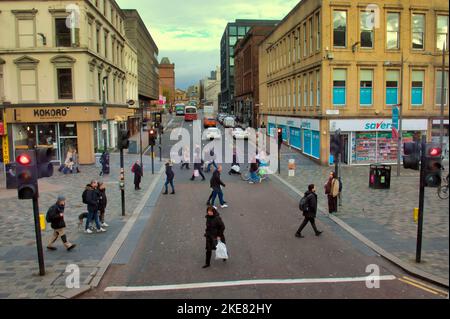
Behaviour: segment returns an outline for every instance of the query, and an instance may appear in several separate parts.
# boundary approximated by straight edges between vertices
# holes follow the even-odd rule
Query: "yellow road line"
[[[437,293],[442,294],[447,296],[448,294],[448,292],[431,286],[424,283],[418,281],[412,278],[405,276],[403,276],[404,279],[410,281],[427,288],[437,292]]]
[[[420,285],[410,281],[409,281],[405,279],[399,278],[397,279],[403,282],[413,286],[422,290],[426,291],[435,295],[438,295],[438,293],[433,290],[426,288]]]

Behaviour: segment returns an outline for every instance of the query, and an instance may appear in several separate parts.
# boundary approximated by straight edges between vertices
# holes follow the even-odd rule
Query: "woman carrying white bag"
[[[228,257],[225,244],[225,239],[224,234],[225,226],[217,210],[213,206],[208,206],[207,210],[206,221],[206,229],[204,235],[206,239],[206,264],[201,268],[206,268],[210,267],[210,264],[213,250],[216,250],[216,255],[216,259],[223,259],[223,261],[226,261]]]

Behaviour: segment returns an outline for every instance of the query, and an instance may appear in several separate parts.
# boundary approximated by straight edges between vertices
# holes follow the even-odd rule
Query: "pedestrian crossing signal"
[[[120,130],[119,132],[118,147],[120,150],[127,149],[129,148],[129,145],[130,131],[124,130]]]
[[[427,143],[424,156],[425,156],[425,162],[423,175],[424,177],[424,183],[425,187],[439,187],[441,184],[442,178],[441,176],[443,168],[442,163],[442,149],[434,144],[432,143]]]
[[[38,193],[38,174],[36,158],[36,154],[35,150],[18,150],[16,151],[18,154],[16,160],[17,165],[16,169],[18,197],[20,200],[33,199]]]
[[[409,143],[404,143],[403,167],[406,169],[419,170],[420,165],[420,148],[419,143],[415,142],[407,142]]]

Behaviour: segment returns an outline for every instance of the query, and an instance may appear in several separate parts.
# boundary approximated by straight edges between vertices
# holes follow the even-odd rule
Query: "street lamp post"
[[[440,137],[439,141],[441,149],[443,149],[444,144],[443,140],[444,130],[444,109],[446,94],[445,90],[446,86],[445,79],[445,58],[446,46],[446,42],[445,40],[443,45],[442,52],[442,61],[441,82],[441,95],[440,116]]]
[[[142,102],[141,105],[140,124],[139,128],[140,146],[140,161],[142,169],[142,171],[144,170],[143,159],[142,141],[142,135],[144,116],[144,102]]]
[[[402,132],[403,124],[402,126],[403,116],[403,87],[404,65],[404,60],[403,53],[402,51],[401,60],[400,81],[400,88],[399,107],[398,130],[397,163],[397,177],[400,177],[401,167],[401,157],[402,137]]]
[[[107,151],[107,114],[106,95],[106,82],[108,78],[109,77],[105,76],[102,81],[102,119],[103,117],[102,123],[103,143],[103,147],[105,154]]]

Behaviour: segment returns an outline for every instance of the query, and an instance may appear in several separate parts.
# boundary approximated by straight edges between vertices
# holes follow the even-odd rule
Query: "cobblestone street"
[[[100,168],[93,165],[80,167],[81,173],[74,175],[64,175],[55,170],[53,177],[39,181],[40,193],[39,203],[41,213],[45,214],[49,206],[53,204],[60,193],[67,197],[65,215],[67,236],[69,241],[78,245],[71,253],[65,250],[60,240],[56,242],[57,251],[53,252],[46,251],[45,247],[52,231],[49,226],[42,233],[46,271],[46,277],[38,277],[38,266],[31,201],[18,201],[16,190],[0,189],[0,298],[45,298],[54,297],[66,291],[64,273],[67,265],[75,264],[81,268],[81,284],[85,281],[106,252],[136,207],[153,180],[150,167],[151,160],[149,156],[144,156],[144,175],[141,186],[141,191],[134,191],[133,176],[130,169],[133,162],[138,159],[138,155],[125,155],[126,200],[126,217],[121,217],[121,200],[118,182],[119,178],[119,154],[111,154],[111,174],[103,178],[99,176]],[[108,204],[106,215],[106,221],[109,225],[107,233],[88,235],[78,228],[78,215],[87,210],[81,199],[82,192],[91,179],[96,179],[104,181],[107,188]],[[155,174],[161,168],[158,158],[155,162]]]
[[[391,188],[386,190],[369,189],[369,166],[348,166],[342,165],[341,172],[343,186],[342,203],[336,216],[378,245],[396,256],[422,270],[443,278],[449,278],[449,202],[438,198],[436,189],[426,187],[425,200],[423,238],[422,264],[415,264],[417,226],[413,218],[413,208],[418,207],[419,187],[419,172],[401,169],[401,177],[396,177],[396,167],[392,165]],[[334,170],[334,166],[327,167],[319,166],[295,150],[283,146],[282,153],[282,178],[301,191],[306,190],[308,185],[312,183],[316,185],[319,198],[319,206],[328,214],[327,199],[324,193],[324,186],[330,172]],[[297,165],[295,177],[289,177],[287,167],[288,159],[295,159]],[[444,164],[446,171],[441,174],[444,178],[448,173],[448,160]]]

